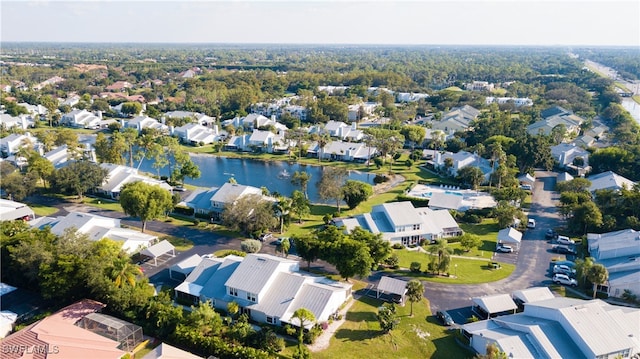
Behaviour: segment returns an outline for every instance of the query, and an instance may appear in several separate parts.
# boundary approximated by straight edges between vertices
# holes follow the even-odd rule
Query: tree
[[[515,218],[517,217],[519,210],[505,201],[500,201],[492,211],[495,218],[497,219],[499,228],[506,228],[513,224]]]
[[[470,251],[473,248],[477,248],[482,244],[482,240],[476,235],[474,235],[469,233],[465,233],[459,237],[461,247],[465,249],[466,251]]]
[[[180,171],[180,176],[178,176],[182,179],[183,185],[184,183],[184,178],[187,177],[194,179],[198,178],[201,176],[201,172],[198,166],[190,160],[188,161],[187,161],[181,166]]]
[[[173,208],[173,203],[170,192],[158,186],[152,185],[142,182],[133,182],[125,184],[122,188],[120,195],[120,203],[125,213],[132,216],[140,218],[142,225],[141,231],[144,232],[148,221],[156,219],[164,215]]]
[[[340,201],[343,199],[342,186],[348,174],[344,168],[334,167],[325,167],[321,178],[319,182],[317,182],[318,195],[323,201],[331,200],[335,200],[338,212],[340,214]]]
[[[349,208],[352,209],[356,207],[361,203],[365,201],[373,194],[373,190],[372,186],[368,183],[360,181],[352,180],[347,180],[341,189],[343,194],[343,197]]]
[[[291,317],[292,321],[297,318],[299,325],[299,334],[298,332],[299,345],[303,345],[303,339],[304,329],[306,325],[315,322],[316,319],[314,314],[309,309],[305,308],[300,308],[294,311]]]
[[[353,240],[367,244],[372,261],[372,268],[375,268],[379,264],[385,261],[392,253],[392,249],[389,241],[384,240],[381,233],[375,234],[360,227],[356,227],[351,232],[349,236]]]
[[[137,115],[141,113],[142,109],[142,105],[138,102],[126,102],[122,104],[121,111],[124,114],[129,116],[133,115]]]
[[[294,242],[296,246],[296,250],[299,257],[306,261],[307,261],[307,270],[310,270],[310,263],[318,259],[322,249],[321,243],[315,238],[309,235],[303,235],[305,236],[295,237]]]
[[[136,129],[131,127],[127,127],[119,132],[122,134],[122,138],[126,146],[129,160],[129,167],[134,167],[134,162],[133,164],[134,156],[134,147],[136,146],[139,133]]]
[[[279,220],[280,226],[280,233],[283,233],[284,227],[285,219],[289,214],[293,206],[292,199],[282,196],[281,195],[275,203],[274,202],[274,207],[275,213]]]
[[[425,138],[426,134],[426,130],[424,127],[415,125],[407,125],[402,128],[400,132],[405,138],[411,142],[411,149],[414,150],[415,146],[421,144]]]
[[[506,353],[501,351],[496,344],[492,342],[492,343],[486,345],[486,354],[484,355],[478,354],[473,358],[480,359],[507,359],[507,357]]]
[[[586,235],[588,228],[596,228],[602,225],[603,221],[602,214],[600,210],[595,203],[591,201],[586,202],[582,203],[573,208],[573,215],[570,220],[574,227],[583,229],[583,233]]]
[[[55,112],[58,108],[58,101],[54,100],[50,95],[46,95],[41,97],[39,103],[47,109],[47,118],[49,122],[49,126],[52,127],[52,124],[53,116]]]
[[[294,185],[299,186],[305,197],[306,198],[308,199],[308,195],[307,190],[308,184],[311,178],[311,175],[306,172],[302,171],[295,171],[293,175],[292,174],[291,183]]]
[[[452,252],[451,248],[449,247],[446,239],[440,239],[436,241],[436,245],[432,246],[429,250],[431,257],[431,261],[430,265],[431,269],[437,271],[438,275],[439,273],[447,271],[450,263],[450,256]]]
[[[222,214],[222,219],[223,223],[233,230],[237,230],[247,234],[256,234],[264,232],[277,226],[278,221],[274,214],[272,202],[263,199],[262,195],[256,194],[249,194],[239,198],[234,202],[228,203],[225,207]]]
[[[258,253],[262,247],[262,243],[258,240],[252,239],[248,239],[241,242],[241,249],[243,252],[250,253]]]
[[[298,218],[298,223],[302,223],[302,218],[305,216],[310,214],[310,202],[302,192],[295,189],[292,194],[291,201],[291,211],[296,214],[297,214]]]
[[[128,284],[133,287],[136,283],[137,276],[142,275],[142,271],[138,266],[133,264],[125,257],[114,262],[114,266],[112,270],[112,275],[114,284],[117,288],[121,288]]]
[[[424,289],[422,282],[416,279],[412,279],[407,284],[407,291],[406,295],[408,300],[411,304],[410,305],[410,317],[413,317],[413,303],[421,301],[423,297]]]
[[[37,154],[32,154],[28,159],[28,172],[35,172],[42,181],[45,188],[47,187],[48,181],[52,175],[54,173],[55,169],[52,162],[41,156]]]
[[[322,158],[324,154],[324,149],[326,145],[330,142],[330,138],[328,134],[323,134],[321,135],[317,135],[315,138],[316,143],[317,141],[318,147],[318,162],[321,162]]]
[[[23,175],[20,171],[16,171],[2,177],[0,184],[0,188],[2,188],[10,199],[20,201],[35,191],[38,178],[37,174],[34,172],[28,172]]]
[[[479,186],[484,180],[484,174],[480,168],[473,166],[466,166],[458,170],[457,176],[459,181],[471,187],[471,189],[476,190]]]
[[[378,308],[377,318],[381,328],[384,333],[388,333],[392,330],[396,328],[400,322],[397,316],[396,311],[395,305],[392,303],[383,303],[383,305]]]
[[[591,266],[588,270],[586,274],[587,279],[593,284],[593,298],[596,298],[597,289],[598,285],[602,285],[606,283],[608,279],[609,274],[606,268],[602,264],[596,263]]]
[[[283,256],[288,257],[288,253],[290,249],[291,245],[289,238],[283,238],[279,245],[278,246],[279,251],[281,252]]]
[[[93,189],[102,185],[108,173],[107,170],[94,163],[86,161],[77,161],[70,164],[57,170],[53,176],[52,187],[58,191],[77,194],[81,200],[84,194],[89,190]]]
[[[593,259],[591,257],[587,257],[584,259],[579,259],[581,258],[576,259],[575,264],[576,276],[578,280],[582,286],[586,285],[587,275],[590,269],[594,263]]]
[[[329,262],[335,265],[336,268],[340,274],[346,281],[355,276],[365,277],[369,274],[373,261],[370,255],[367,244],[350,239],[345,239],[334,242],[331,246]]]

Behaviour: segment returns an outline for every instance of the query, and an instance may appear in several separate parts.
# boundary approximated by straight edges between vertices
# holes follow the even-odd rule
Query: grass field
[[[413,305],[414,316],[409,318],[410,304],[397,308],[400,321],[399,326],[388,334],[383,334],[376,318],[377,309],[383,302],[373,298],[364,296],[354,302],[346,316],[346,320],[331,339],[329,349],[312,353],[311,358],[326,359],[339,358],[343,359],[356,358],[463,358],[474,356],[457,345],[448,328],[443,326],[431,315],[427,299]],[[291,352],[291,347],[286,350]]]
[[[50,216],[58,212],[58,208],[54,207],[46,206],[38,204],[28,203],[29,207],[33,210],[36,215],[40,217],[45,216]]]

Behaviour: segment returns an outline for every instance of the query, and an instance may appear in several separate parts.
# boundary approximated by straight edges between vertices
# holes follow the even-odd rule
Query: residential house
[[[186,111],[171,111],[166,113],[163,117],[163,119],[167,119],[174,118],[178,119],[189,118],[195,122],[203,126],[210,126],[215,124],[215,118],[206,115],[201,113]]]
[[[461,151],[456,153],[446,152],[443,153],[436,150],[435,156],[431,162],[435,168],[439,168],[443,169],[446,168],[447,159],[450,158],[452,161],[452,166],[448,168],[448,174],[452,176],[457,176],[459,171],[463,168],[469,166],[473,166],[479,168],[484,175],[485,181],[489,181],[490,176],[493,170],[489,161],[476,154],[465,151]]]
[[[145,355],[142,359],[204,359],[204,358],[183,350],[165,343],[162,343]]]
[[[190,69],[188,69],[180,73],[179,76],[180,78],[185,79],[193,78],[202,73],[202,70],[198,67],[194,67]]]
[[[0,221],[11,221],[19,219],[28,221],[35,218],[35,214],[33,210],[25,204],[5,199],[0,199]]]
[[[229,256],[222,258],[205,258],[187,278],[182,284],[175,288],[176,297],[196,303],[210,300],[215,308],[226,311],[229,303],[234,302],[239,304],[241,314],[247,314],[252,321],[280,326],[287,324],[300,327],[300,322],[292,317],[296,310],[302,308],[310,310],[318,322],[327,322],[351,296],[351,284],[336,282],[321,276],[316,276],[299,271],[299,261],[266,254],[249,254],[245,257]],[[314,323],[303,323],[308,330]]]
[[[364,137],[364,132],[357,129],[357,123],[354,122],[350,125],[340,121],[336,121],[330,120],[325,125],[321,132],[329,134],[332,137],[336,137],[342,140],[353,142],[361,141]]]
[[[480,318],[485,319],[510,314],[514,314],[518,307],[517,305],[509,294],[496,294],[472,298],[472,311]]]
[[[244,117],[236,117],[232,119],[226,120],[222,122],[222,126],[225,127],[230,125],[236,128],[243,128],[248,131],[250,131],[272,127],[276,129],[276,131],[280,133],[285,131],[288,129],[285,125],[280,123],[276,121],[276,116],[272,114],[270,118],[257,113],[252,113]]]
[[[98,187],[97,191],[104,194],[113,199],[117,199],[123,186],[128,183],[137,182],[143,182],[150,185],[156,185],[168,191],[172,191],[172,187],[167,182],[159,180],[153,178],[139,173],[137,169],[131,167],[120,165],[105,163],[100,164],[100,166],[108,171],[107,176],[102,186]]]
[[[537,135],[542,134],[547,136],[551,134],[553,129],[558,126],[564,126],[568,135],[574,135],[578,134],[580,130],[580,126],[584,121],[584,119],[559,106],[555,106],[541,111],[541,116],[543,119],[532,124],[527,127],[527,132],[532,135]]]
[[[79,128],[98,129],[100,125],[101,118],[90,112],[84,109],[80,110],[76,109],[62,116],[59,124],[66,125],[72,127]]]
[[[589,191],[593,193],[597,190],[607,189],[617,191],[619,191],[624,188],[631,190],[636,184],[636,183],[630,180],[611,171],[601,173],[592,175],[586,178],[591,182],[591,185]]]
[[[59,99],[60,103],[60,105],[67,105],[71,107],[73,107],[80,102],[81,97],[79,95],[75,94],[74,95],[70,95],[67,99]]]
[[[0,151],[6,156],[10,156],[14,155],[18,152],[20,148],[27,147],[33,149],[37,148],[38,142],[37,138],[33,136],[28,132],[22,134],[11,134],[0,139]]]
[[[490,91],[494,90],[495,86],[493,83],[490,83],[486,81],[473,81],[472,83],[468,83],[464,84],[465,89],[469,91]]]
[[[318,142],[314,142],[309,145],[307,152],[307,157],[320,157],[327,160],[352,161],[357,162],[368,162],[379,153],[375,147],[370,147],[363,143],[357,143],[337,141],[331,141],[326,144],[324,148],[320,148]]]
[[[460,331],[469,340],[468,344],[480,354],[485,355],[488,344],[493,344],[508,357],[519,358],[629,358],[640,353],[640,309],[612,305],[598,299],[586,300],[564,297],[557,297],[524,304],[524,309],[522,313],[501,316],[463,325]]]
[[[5,113],[0,114],[0,126],[2,126],[6,129],[10,129],[16,127],[25,130],[29,128],[34,127],[35,122],[31,116],[22,114],[15,117]]]
[[[119,341],[103,332],[95,332],[81,326],[83,319],[102,310],[106,306],[100,302],[85,299],[61,309],[55,313],[8,336],[2,342],[3,348],[8,348],[12,350],[3,350],[2,359],[32,358],[81,358],[104,359],[120,359],[131,354],[126,352],[133,352],[133,348],[128,349],[125,340],[129,340],[129,336],[126,335]],[[130,343],[136,346],[141,340],[137,342],[135,340]],[[139,329],[140,340],[143,332]]]
[[[153,129],[158,131],[162,133],[168,133],[169,128],[164,124],[153,118],[146,116],[138,116],[126,122],[125,125],[126,128],[134,128],[139,131],[141,131],[144,129]]]
[[[574,177],[570,174],[566,172],[563,172],[557,175],[557,183],[560,183],[570,181],[574,179]]]
[[[579,174],[585,174],[590,169],[589,164],[589,152],[576,145],[575,143],[562,143],[551,147],[551,153],[560,168],[570,169],[574,170]]]
[[[523,310],[525,304],[555,298],[555,296],[548,287],[532,287],[527,289],[519,290],[515,291],[511,293],[513,300],[518,306],[519,311]]]
[[[599,234],[591,233],[587,233],[587,239],[590,256],[598,263],[604,265],[607,269],[609,273],[608,283],[601,290],[608,292],[609,296],[616,297],[621,297],[625,290],[627,290],[636,295],[640,295],[640,232],[630,229]]]
[[[541,117],[544,118],[548,118],[554,116],[561,116],[568,115],[572,114],[572,112],[560,106],[553,106],[541,111]]]
[[[464,106],[451,109],[451,110],[443,115],[441,121],[434,121],[432,124],[432,130],[440,130],[448,134],[460,131],[464,131],[468,130],[472,122],[480,115],[480,111],[468,105],[464,105]]]
[[[350,86],[333,86],[329,85],[331,86],[319,86],[317,87],[318,91],[325,92],[329,94],[329,95],[333,95],[337,93],[342,93],[347,90]]]
[[[502,97],[490,97],[485,97],[485,104],[489,105],[493,103],[497,103],[499,105],[507,104],[512,103],[515,107],[519,107],[532,106],[534,102],[529,98]]]
[[[37,228],[42,229],[46,227],[51,227],[51,233],[59,236],[63,234],[68,230],[75,229],[78,233],[87,235],[89,240],[96,241],[106,238],[122,243],[122,249],[128,253],[132,254],[151,245],[157,240],[156,236],[145,233],[139,231],[121,227],[121,219],[106,217],[88,213],[74,212],[70,212],[65,216],[61,216],[56,218],[50,217],[39,217],[28,222],[31,228]]]
[[[212,128],[195,123],[189,123],[173,129],[172,133],[180,138],[183,143],[198,144],[209,144],[219,141],[222,135],[216,125]]]
[[[56,76],[53,77],[48,79],[40,83],[33,86],[34,91],[38,91],[45,87],[45,86],[52,85],[52,86],[64,81],[66,80],[62,77]]]
[[[128,88],[133,88],[133,84],[130,83],[126,81],[116,81],[116,82],[110,85],[109,85],[105,88],[107,91],[118,92],[125,92]]]
[[[382,233],[382,237],[393,245],[397,243],[406,246],[419,244],[424,240],[429,241],[461,235],[463,232],[450,214],[448,210],[432,210],[428,208],[415,208],[412,203],[408,202],[392,202],[374,206],[371,212],[350,217],[334,219],[335,225],[339,227],[345,227],[345,232],[351,232],[354,228],[359,227],[375,234]]]
[[[380,103],[372,102],[365,102],[360,104],[348,105],[348,120],[352,122],[356,122],[361,120],[361,119],[365,118],[374,114],[375,109],[381,105]]]
[[[422,99],[426,99],[431,96],[430,95],[425,93],[414,93],[398,92],[400,93],[396,93],[396,101],[399,102],[416,102],[421,100]]]
[[[41,105],[33,105],[26,103],[22,102],[24,103],[18,103],[18,105],[23,107],[28,111],[32,118],[38,118],[38,120],[41,116],[45,116],[48,112],[47,108]]]
[[[42,156],[53,164],[56,169],[64,166],[70,158],[70,154],[66,144],[58,147],[50,151],[43,154]]]
[[[262,190],[256,187],[227,182],[220,187],[214,187],[210,189],[197,189],[191,192],[188,197],[183,200],[180,204],[193,209],[195,213],[202,214],[209,214],[213,220],[219,220],[226,206],[235,202],[240,198],[244,196],[253,194],[262,196]],[[271,196],[262,198],[272,200]]]

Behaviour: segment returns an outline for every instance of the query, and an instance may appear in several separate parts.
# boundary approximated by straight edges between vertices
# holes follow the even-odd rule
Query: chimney
[[[276,121],[276,117],[275,114],[272,114],[271,116],[271,120],[275,122]]]

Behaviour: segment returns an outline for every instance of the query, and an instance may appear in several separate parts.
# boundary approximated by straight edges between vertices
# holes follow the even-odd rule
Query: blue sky
[[[63,1],[53,0],[21,1],[1,0],[0,5],[1,26],[0,39],[6,41],[81,42],[166,42],[189,43],[281,43],[304,44],[399,44],[482,45],[561,45],[640,46],[640,1],[514,0],[509,1],[457,0],[442,1],[428,0],[407,0],[347,1],[343,0],[299,1],[162,1]]]

